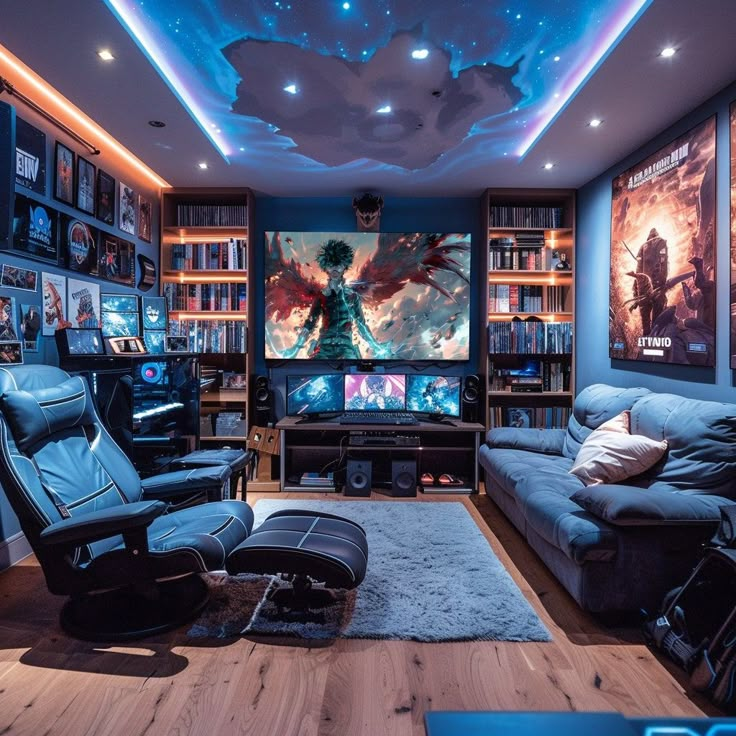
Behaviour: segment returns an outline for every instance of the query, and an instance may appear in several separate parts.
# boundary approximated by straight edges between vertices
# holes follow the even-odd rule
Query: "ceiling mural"
[[[169,0],[104,0],[148,56],[221,155],[232,164],[247,161],[250,168],[262,162],[286,176],[335,169],[351,176],[378,171],[436,179],[478,162],[523,157],[651,0],[532,0],[505,2],[488,0],[211,0],[207,3]]]

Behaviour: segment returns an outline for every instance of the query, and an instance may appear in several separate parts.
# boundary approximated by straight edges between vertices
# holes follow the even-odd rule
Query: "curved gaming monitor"
[[[300,232],[266,231],[265,286],[265,359],[303,359],[333,361],[389,360],[412,361],[456,361],[469,359],[469,335],[471,236],[466,233],[390,233]]]
[[[461,388],[461,378],[457,376],[444,376],[417,374],[408,374],[407,378],[406,391],[406,400],[407,410],[417,413],[456,418],[460,418]]]

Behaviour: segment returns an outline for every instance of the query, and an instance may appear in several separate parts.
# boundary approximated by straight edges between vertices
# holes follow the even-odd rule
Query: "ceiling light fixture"
[[[152,31],[148,29],[142,16],[135,11],[128,8],[122,0],[104,0],[106,4],[113,12],[153,65],[173,92],[181,102],[204,134],[226,161],[229,151],[224,142],[215,137],[206,125],[206,116],[175,71],[173,66],[154,40]]]
[[[664,58],[669,58],[675,55],[676,51],[677,50],[673,47],[667,47],[663,48],[659,55]]]
[[[549,170],[553,168],[554,167],[554,163],[550,162],[546,162],[543,166],[543,167],[545,170]]]
[[[597,118],[593,118],[588,122],[589,127],[596,128],[600,126],[601,125],[603,121],[602,120]]]
[[[208,169],[208,164],[205,162],[200,162],[198,165],[198,166],[201,170],[205,170]]]
[[[377,113],[382,114],[386,114],[391,113],[392,109],[390,105],[386,105],[382,107],[381,107],[376,110]]]
[[[415,49],[411,55],[413,59],[423,60],[427,58],[429,54],[428,49],[424,48],[420,49]]]
[[[295,84],[289,84],[283,88],[283,92],[284,91],[292,95],[296,94],[298,90]]]
[[[107,49],[102,49],[97,52],[100,58],[105,61],[111,61],[115,59],[112,53]]]
[[[166,126],[166,123],[162,121],[158,120],[151,120],[147,123],[152,127],[157,128],[162,128]]]
[[[583,87],[589,78],[612,51],[651,3],[653,0],[629,0],[628,4],[622,2],[621,11],[587,59],[571,77],[564,86],[561,93],[555,93],[554,100],[545,106],[540,114],[538,122],[533,126],[528,137],[522,142],[516,152],[519,157],[524,157],[544,134],[566,106]]]

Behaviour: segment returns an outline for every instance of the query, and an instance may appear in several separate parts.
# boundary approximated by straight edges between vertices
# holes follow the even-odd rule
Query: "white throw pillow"
[[[609,431],[627,434],[630,434],[630,410],[625,410],[618,415],[601,424],[597,429],[597,431]]]
[[[652,440],[642,435],[625,434],[619,431],[599,430],[592,432],[583,443],[569,472],[577,476],[586,486],[607,483],[616,483],[640,474],[655,465],[664,455],[668,446],[666,440],[658,441]]]

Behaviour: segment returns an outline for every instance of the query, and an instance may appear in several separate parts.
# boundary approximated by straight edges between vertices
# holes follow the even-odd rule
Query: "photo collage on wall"
[[[715,365],[715,306],[716,120],[713,116],[614,179],[612,196],[609,334],[610,358],[711,367]]]

